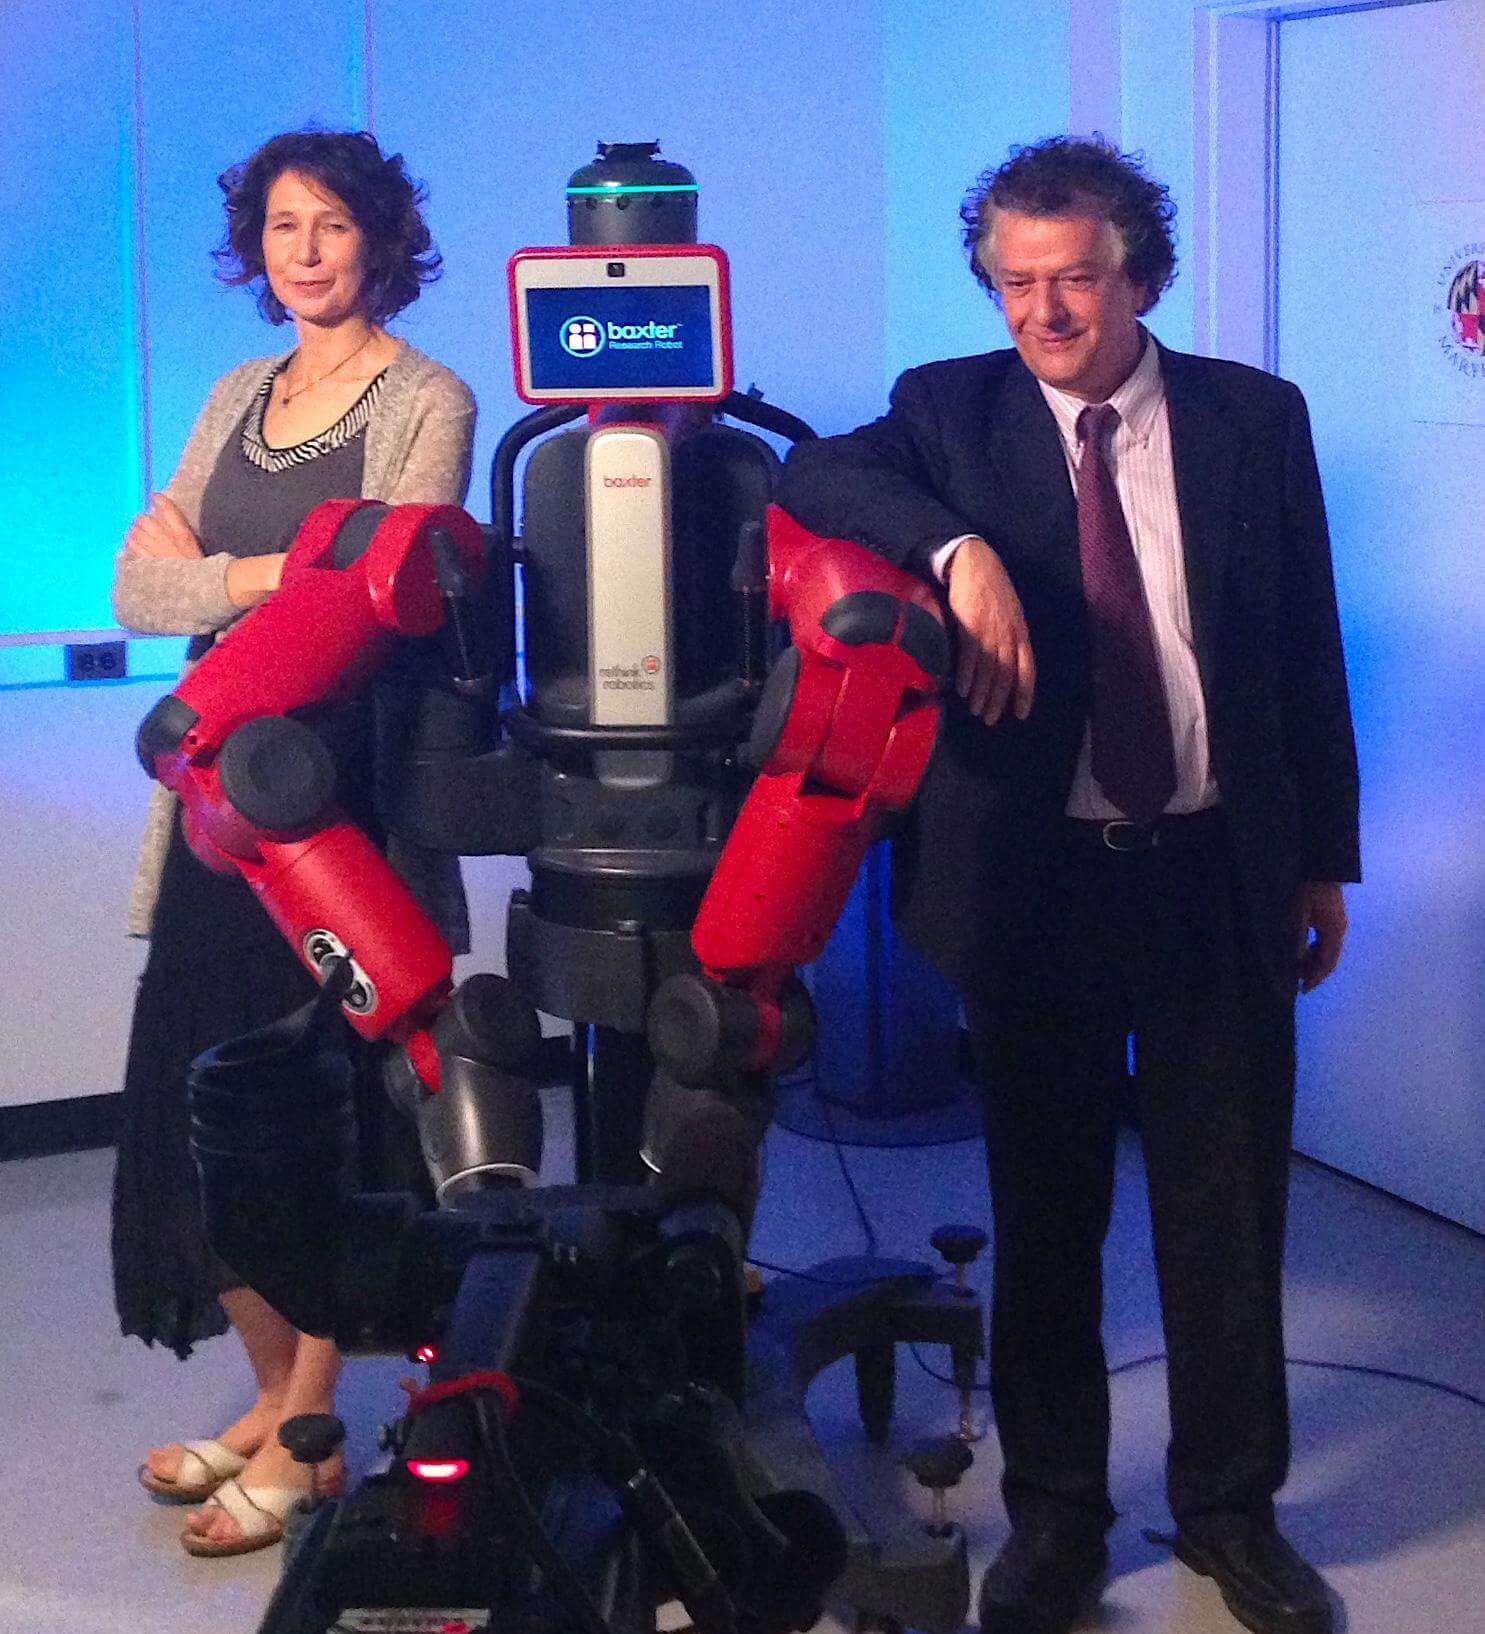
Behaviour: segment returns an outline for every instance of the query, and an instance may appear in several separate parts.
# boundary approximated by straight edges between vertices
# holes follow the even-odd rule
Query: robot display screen
[[[718,252],[690,251],[686,254],[636,254],[630,249],[583,255],[518,256],[512,264],[512,292],[518,391],[532,402],[590,401],[630,397],[716,399],[726,394],[731,385],[725,334],[725,278]]]

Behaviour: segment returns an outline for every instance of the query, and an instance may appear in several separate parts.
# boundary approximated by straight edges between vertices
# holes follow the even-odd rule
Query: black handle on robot
[[[445,615],[442,637],[445,657],[457,691],[465,694],[488,689],[492,676],[488,639],[482,637],[474,613],[474,593],[453,535],[444,527],[429,530],[428,545],[433,560],[436,582]]]
[[[784,438],[793,444],[816,439],[817,433],[805,422],[787,411],[766,402],[760,394],[732,392],[718,406],[719,412],[733,418]]]
[[[499,441],[492,461],[490,481],[490,502],[491,526],[498,540],[510,548],[515,540],[515,514],[514,481],[517,460],[526,446],[540,436],[582,417],[585,411],[583,405],[555,404],[536,409],[523,417],[508,428]]]

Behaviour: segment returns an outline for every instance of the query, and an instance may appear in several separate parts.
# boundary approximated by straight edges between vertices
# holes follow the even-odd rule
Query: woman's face
[[[364,276],[364,236],[347,206],[313,179],[295,171],[285,171],[274,180],[267,193],[262,242],[265,271],[272,292],[296,321],[331,327],[358,312]]]

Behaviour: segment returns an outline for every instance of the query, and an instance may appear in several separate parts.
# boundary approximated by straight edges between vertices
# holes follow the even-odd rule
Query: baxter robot
[[[208,1053],[193,1070],[191,1118],[210,1232],[222,1256],[296,1325],[353,1351],[404,1351],[430,1363],[429,1381],[385,1434],[390,1464],[344,1498],[307,1505],[263,1634],[652,1630],[657,1603],[678,1598],[702,1634],[807,1629],[830,1592],[873,1622],[954,1634],[969,1599],[963,1535],[941,1517],[877,1538],[854,1515],[808,1432],[803,1392],[821,1367],[852,1354],[866,1433],[882,1440],[892,1413],[896,1343],[945,1343],[966,1405],[983,1327],[965,1288],[912,1261],[836,1261],[746,1307],[743,1265],[774,1081],[808,1057],[815,1022],[796,968],[819,955],[883,821],[910,804],[934,745],[948,644],[932,591],[855,543],[811,536],[770,504],[778,458],[749,425],[793,441],[813,435],[800,421],[732,388],[726,257],[696,240],[695,179],[648,144],[610,144],[568,184],[569,247],[521,250],[509,266],[518,392],[537,407],[503,436],[493,462],[490,529],[453,507],[332,500],[311,513],[288,555],[278,593],[233,628],[142,724],[138,749],[148,772],[179,792],[188,841],[209,867],[241,873],[322,988],[303,1014]],[[482,972],[454,986],[449,946],[376,847],[336,809],[333,766],[309,707],[366,688],[413,652],[439,659],[439,683],[395,690],[407,751],[378,794],[388,829],[445,852],[526,856],[532,881],[509,905],[508,978]],[[339,1017],[382,1051],[388,1092],[415,1122],[439,1204],[352,1192],[340,1178],[351,1142],[350,1065],[335,1040]],[[537,1009],[574,1022],[575,1185],[542,1188]],[[962,1439],[920,1445],[908,1462],[939,1500],[970,1461]],[[285,1443],[313,1464],[344,1434],[335,1419],[288,1424]],[[950,1231],[938,1246],[962,1264],[979,1234]],[[525,686],[516,690],[517,605],[524,633]],[[521,530],[515,527],[516,466],[524,453]]]

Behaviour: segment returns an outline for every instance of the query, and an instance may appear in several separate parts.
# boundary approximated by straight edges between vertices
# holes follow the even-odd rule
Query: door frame
[[[1278,362],[1277,298],[1278,230],[1277,170],[1279,146],[1278,111],[1280,22],[1435,3],[1439,0],[1357,0],[1344,4],[1302,0],[1202,0],[1195,12],[1194,63],[1194,174],[1191,253],[1194,291],[1194,347],[1197,352],[1244,362],[1273,372]]]

